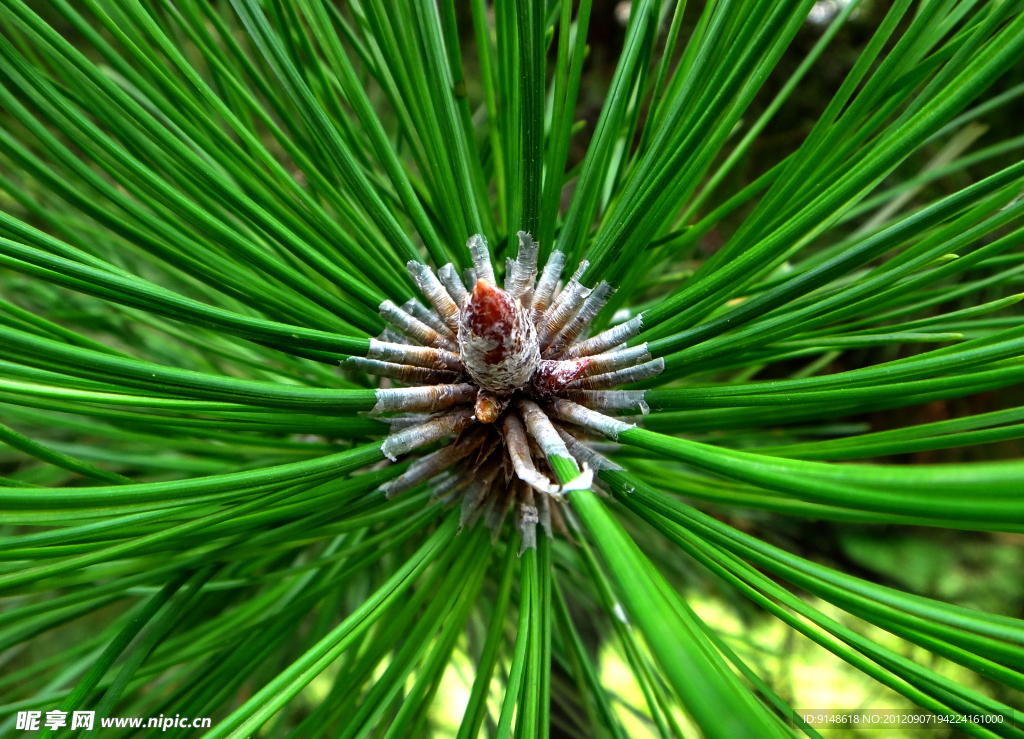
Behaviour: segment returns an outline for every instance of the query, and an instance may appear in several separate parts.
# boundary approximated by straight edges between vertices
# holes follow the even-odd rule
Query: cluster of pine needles
[[[688,591],[718,593],[749,620],[774,619],[876,682],[897,707],[918,706],[974,737],[1024,738],[1024,622],[841,571],[773,533],[772,522],[948,534],[949,539],[1024,535],[1024,462],[988,453],[1024,437],[1024,407],[1015,407],[1013,386],[1024,380],[1024,316],[1016,306],[1024,276],[1024,140],[985,133],[1024,97],[1024,5],[1018,0],[896,0],[882,9],[852,0],[824,28],[807,25],[814,0],[634,0],[607,92],[594,125],[580,125],[592,1],[434,0],[1,0],[0,34],[0,737],[16,736],[28,713],[95,711],[94,729],[59,729],[60,736],[132,736],[132,728],[103,728],[107,717],[212,717],[205,739],[431,736],[447,676],[461,670],[468,688],[456,737],[627,737],[622,700],[606,682],[594,648],[613,644],[644,699],[633,718],[660,739],[820,737],[816,727],[793,720],[794,693],[757,656],[693,610]],[[475,365],[466,315],[504,300],[528,364]],[[824,66],[843,74],[816,118],[781,144],[764,134]],[[988,394],[996,409],[932,421],[908,409]],[[835,609],[892,635],[908,650],[893,649],[835,617]],[[864,32],[851,59],[829,51],[853,22]],[[950,451],[965,461],[906,465],[907,454]],[[778,156],[748,179],[755,152],[770,145]],[[905,421],[877,430],[864,421],[883,413]],[[952,663],[978,679],[952,680],[941,667]],[[176,726],[162,736],[199,735]]]

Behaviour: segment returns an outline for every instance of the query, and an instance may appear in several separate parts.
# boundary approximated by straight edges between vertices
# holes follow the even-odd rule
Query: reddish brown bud
[[[460,354],[467,371],[481,388],[502,395],[523,387],[529,380],[540,358],[535,327],[520,302],[485,280],[479,280],[472,292],[464,301],[461,312],[458,335]]]
[[[485,424],[491,424],[496,421],[507,406],[509,402],[509,397],[502,398],[488,391],[483,391],[479,393],[474,406],[474,413],[478,421]]]
[[[472,336],[486,340],[494,347],[482,354],[485,362],[492,365],[501,364],[509,351],[504,338],[510,335],[516,328],[516,314],[514,302],[506,292],[482,280],[479,280],[462,310],[462,326],[466,327]]]
[[[590,357],[576,360],[541,360],[532,378],[531,383],[536,392],[542,396],[549,396],[559,392],[572,382],[583,376],[587,368],[592,363]]]

